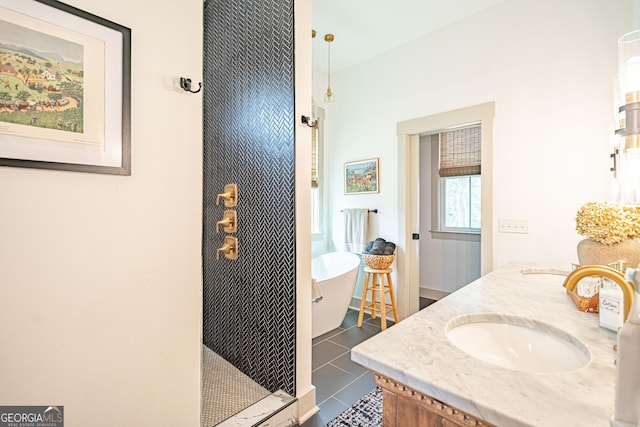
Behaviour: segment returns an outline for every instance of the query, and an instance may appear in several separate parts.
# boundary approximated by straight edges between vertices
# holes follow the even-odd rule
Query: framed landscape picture
[[[128,28],[54,0],[0,0],[0,166],[8,166],[123,175],[130,175],[130,58],[131,32]]]
[[[344,170],[344,182],[345,194],[354,194],[375,193],[379,193],[379,159],[370,159],[345,163]]]

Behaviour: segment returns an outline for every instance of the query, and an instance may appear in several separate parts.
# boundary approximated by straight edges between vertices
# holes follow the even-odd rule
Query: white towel
[[[312,278],[312,302],[316,303],[320,302],[323,298],[323,297],[320,291],[319,285],[318,285],[316,280]]]
[[[344,246],[343,250],[356,253],[363,253],[367,243],[366,241],[368,218],[368,208],[353,208],[349,209],[344,209]]]

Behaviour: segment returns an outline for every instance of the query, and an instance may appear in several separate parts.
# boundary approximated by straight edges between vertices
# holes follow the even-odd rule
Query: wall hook
[[[302,123],[305,124],[310,127],[316,127],[317,125],[318,120],[316,118],[312,118],[308,116],[304,116],[304,114],[301,118]]]
[[[200,81],[198,90],[192,90],[191,86],[192,82],[190,78],[180,77],[180,85],[183,90],[193,93],[199,93],[202,87],[202,83]]]

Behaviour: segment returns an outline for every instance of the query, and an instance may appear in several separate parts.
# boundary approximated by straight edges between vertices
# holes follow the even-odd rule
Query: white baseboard
[[[316,404],[316,386],[311,385],[308,391],[303,394],[298,396],[297,403],[297,421],[299,425],[301,425],[319,411],[320,409]]]
[[[316,398],[316,387],[312,385],[307,392],[301,395],[291,404],[280,410],[257,425],[260,427],[289,427],[301,425],[315,414],[319,412],[320,408],[315,404]],[[232,424],[235,426],[242,424]]]
[[[420,287],[419,290],[419,295],[420,297],[434,300],[439,300],[449,295],[449,293],[443,291],[432,289]]]

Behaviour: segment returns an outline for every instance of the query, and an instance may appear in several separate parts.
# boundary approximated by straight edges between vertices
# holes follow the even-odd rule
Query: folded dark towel
[[[385,249],[383,254],[386,255],[393,255],[395,251],[396,247],[397,246],[393,243],[391,242],[386,242]]]
[[[368,253],[376,255],[381,255],[384,253],[386,246],[386,242],[383,240],[376,240],[377,241],[374,241],[371,249]]]
[[[371,249],[373,245],[373,241],[370,241],[367,245],[364,251],[364,253],[368,254]]]
[[[365,254],[376,255],[393,255],[396,249],[395,243],[389,242],[382,238],[377,238],[373,241],[369,241],[364,251]]]

